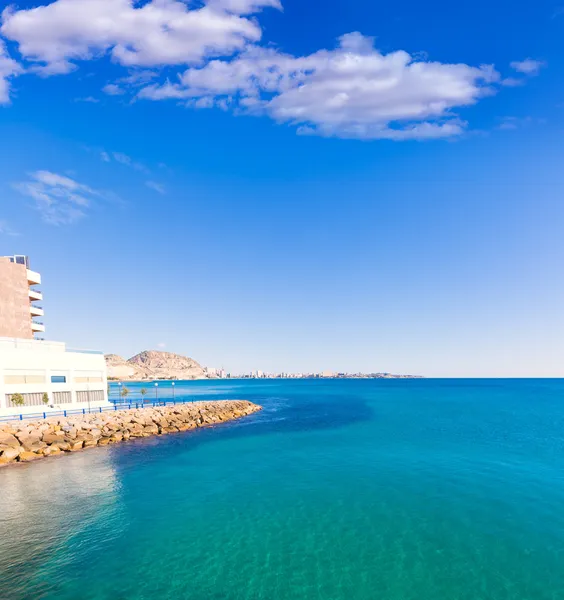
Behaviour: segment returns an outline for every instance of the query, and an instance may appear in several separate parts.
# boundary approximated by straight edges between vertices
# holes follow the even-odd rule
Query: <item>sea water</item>
[[[265,410],[242,420],[207,429],[137,440],[0,470],[0,599],[85,600],[119,599],[268,600],[551,600],[564,598],[564,380],[228,380],[208,382],[175,382],[175,399],[247,399],[263,405]],[[138,401],[141,386],[148,389],[147,399],[172,397],[172,384],[160,382],[159,386],[130,384],[129,400]]]

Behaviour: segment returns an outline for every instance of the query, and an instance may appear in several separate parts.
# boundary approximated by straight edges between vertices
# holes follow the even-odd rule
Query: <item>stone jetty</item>
[[[223,401],[207,401],[137,409],[111,411],[64,417],[55,416],[40,420],[26,420],[0,424],[0,466],[16,463],[29,462],[64,453],[126,441],[135,438],[139,438],[190,430],[237,419],[261,410],[260,406],[244,400],[225,400]]]

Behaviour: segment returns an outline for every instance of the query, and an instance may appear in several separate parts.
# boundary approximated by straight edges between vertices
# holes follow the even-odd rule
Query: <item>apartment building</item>
[[[16,255],[14,256],[0,257],[0,337],[9,337],[25,339],[33,339],[35,334],[42,334],[45,330],[44,323],[37,321],[37,317],[42,317],[44,313],[43,308],[35,304],[43,299],[42,293],[33,286],[42,284],[40,274],[29,269],[29,260],[27,256]]]
[[[35,334],[44,332],[44,325],[34,321],[34,317],[42,315],[43,311],[33,303],[42,299],[41,293],[32,286],[41,284],[41,275],[29,269],[29,258],[17,255],[9,257],[0,257],[0,416],[81,409],[91,410],[103,406],[108,406],[106,364],[103,352],[67,349],[65,343],[35,339]]]

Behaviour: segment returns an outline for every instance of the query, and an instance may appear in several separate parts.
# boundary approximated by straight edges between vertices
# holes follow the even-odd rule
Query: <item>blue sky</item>
[[[47,337],[129,356],[143,349],[160,348],[193,356],[204,364],[232,370],[298,371],[323,370],[412,372],[432,376],[564,376],[564,226],[563,121],[564,5],[551,2],[523,4],[478,1],[463,7],[450,2],[389,4],[357,0],[341,3],[258,0],[215,0],[191,5],[171,0],[134,3],[127,0],[58,0],[41,4],[26,2],[4,9],[0,33],[0,254],[27,253],[42,276]]]

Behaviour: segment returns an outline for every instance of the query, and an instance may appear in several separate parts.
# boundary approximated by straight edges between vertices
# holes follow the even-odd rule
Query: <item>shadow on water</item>
[[[296,433],[345,428],[373,419],[373,410],[362,397],[348,395],[341,397],[334,395],[329,403],[326,398],[313,398],[309,395],[293,394],[291,398],[285,397],[266,397],[247,393],[244,398],[263,406],[263,410],[239,420],[210,427],[167,435],[133,440],[127,443],[103,449],[111,452],[115,469],[127,469],[136,465],[141,461],[150,461],[169,460],[171,454],[193,450],[206,443],[243,437],[290,433]]]

